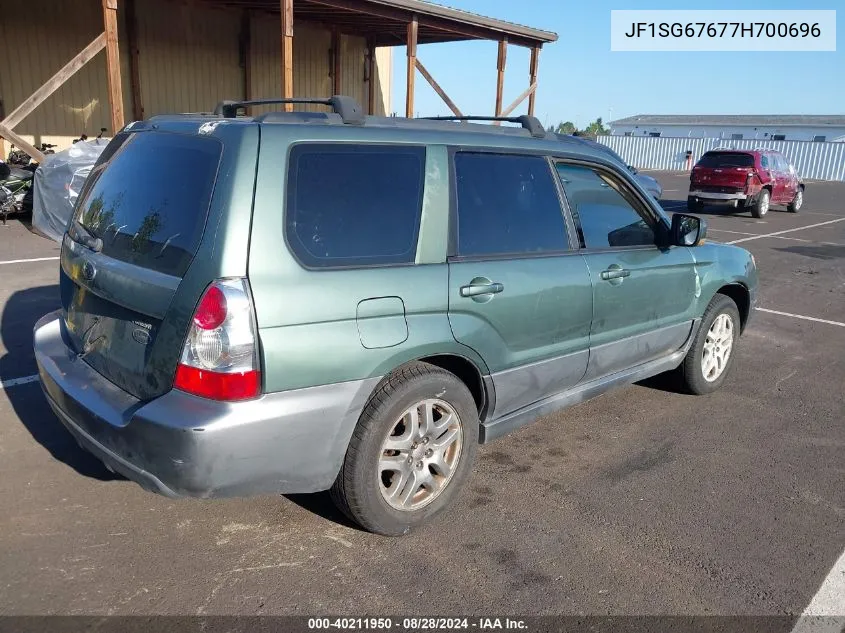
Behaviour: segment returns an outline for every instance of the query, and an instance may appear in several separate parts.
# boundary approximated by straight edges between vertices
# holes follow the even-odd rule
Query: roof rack
[[[336,114],[340,116],[344,124],[359,125],[365,123],[365,115],[359,103],[352,97],[341,95],[335,95],[329,98],[273,98],[237,101],[229,100],[220,101],[214,110],[214,114],[226,118],[236,118],[238,110],[251,106],[282,104],[314,104],[330,106]]]
[[[527,115],[522,115],[517,117],[474,116],[450,116],[418,117],[421,119],[427,120],[450,121],[499,121],[515,123],[519,123],[524,129],[528,130],[533,137],[538,138],[545,138],[547,133],[541,122],[536,117]]]

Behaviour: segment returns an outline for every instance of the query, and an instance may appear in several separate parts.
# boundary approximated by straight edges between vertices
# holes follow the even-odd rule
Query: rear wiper
[[[103,248],[103,243],[102,239],[96,237],[77,221],[73,223],[69,232],[70,237],[75,241],[95,252],[101,252]]]

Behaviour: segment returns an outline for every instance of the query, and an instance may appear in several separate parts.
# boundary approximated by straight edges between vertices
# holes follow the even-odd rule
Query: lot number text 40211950
[[[458,630],[528,630],[525,620],[508,618],[488,617],[466,618],[413,617],[399,618],[378,618],[374,617],[332,618],[308,618],[308,630],[326,630],[337,629],[358,631],[365,630],[390,630],[394,628],[415,631]]]

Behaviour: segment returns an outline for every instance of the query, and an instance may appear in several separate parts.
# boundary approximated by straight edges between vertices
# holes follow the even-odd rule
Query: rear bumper
[[[742,201],[746,200],[748,196],[745,192],[727,193],[708,192],[695,190],[690,190],[688,195],[691,198],[704,201],[724,201],[724,202],[741,200]]]
[[[143,403],[104,378],[71,351],[64,341],[62,320],[58,312],[44,316],[34,328],[34,346],[42,388],[54,412],[82,446],[114,470],[148,489],[171,497],[188,496],[203,497],[236,496],[264,493],[294,493],[315,492],[329,488],[337,475],[358,418],[378,378],[264,395],[256,400],[236,403],[215,402],[174,390],[154,400]]]

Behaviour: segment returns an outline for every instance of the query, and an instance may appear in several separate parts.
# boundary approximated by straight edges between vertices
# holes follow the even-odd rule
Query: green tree
[[[132,250],[139,253],[143,247],[148,246],[152,239],[153,235],[163,228],[163,219],[161,213],[157,210],[151,209],[145,216],[137,232],[132,239]]]
[[[603,124],[602,118],[598,117],[594,122],[590,123],[584,131],[586,136],[595,137],[601,135],[605,135],[609,133],[609,131]]]
[[[570,120],[565,122],[561,122],[556,125],[550,127],[547,131],[555,133],[570,135],[574,134],[577,130],[576,126]]]

